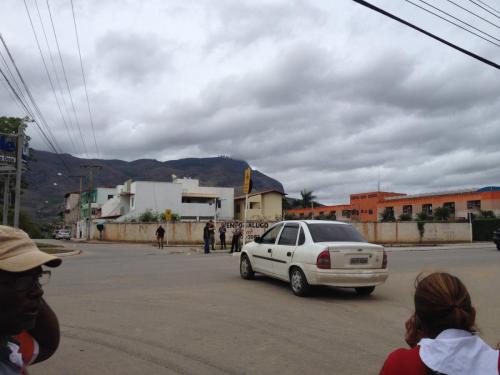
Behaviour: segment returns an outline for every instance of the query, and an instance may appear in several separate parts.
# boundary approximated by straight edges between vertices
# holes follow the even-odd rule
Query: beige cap
[[[44,265],[51,267],[56,267],[60,265],[62,261],[56,257],[40,251],[33,240],[22,230],[7,226],[0,226],[0,270],[11,272],[22,272]]]

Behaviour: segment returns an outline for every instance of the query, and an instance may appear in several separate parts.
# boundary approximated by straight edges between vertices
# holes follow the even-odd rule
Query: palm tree
[[[303,208],[308,208],[311,206],[311,202],[317,197],[315,196],[314,196],[312,191],[308,191],[307,189],[303,189],[300,193],[302,197],[302,204]]]

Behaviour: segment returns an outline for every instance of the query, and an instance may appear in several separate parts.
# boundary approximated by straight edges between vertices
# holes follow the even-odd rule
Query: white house
[[[179,178],[172,182],[138,181],[133,182],[130,180],[116,187],[116,192],[113,197],[102,206],[101,218],[115,219],[119,222],[130,220],[138,217],[147,210],[151,210],[161,213],[168,209],[173,213],[177,214],[184,220],[204,220],[212,218],[219,220],[232,220],[234,213],[234,189],[221,187],[205,187],[199,186],[199,179]]]

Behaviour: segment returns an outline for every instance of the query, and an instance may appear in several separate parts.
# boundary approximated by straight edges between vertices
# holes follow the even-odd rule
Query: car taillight
[[[331,263],[330,254],[328,249],[326,249],[320,253],[317,258],[317,267],[321,269],[330,269],[331,267]]]
[[[383,250],[383,258],[382,267],[383,269],[387,268],[388,258],[387,259],[387,254],[385,250]]]

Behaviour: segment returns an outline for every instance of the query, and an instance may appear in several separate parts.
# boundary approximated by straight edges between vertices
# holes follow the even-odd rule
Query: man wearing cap
[[[44,270],[41,266],[56,267],[61,264],[61,260],[51,255],[41,252],[27,234],[21,230],[6,226],[0,226],[0,375],[28,374],[26,368],[30,364],[47,360],[56,350],[59,343],[60,334],[58,321],[56,315],[43,298],[42,285],[46,283],[50,277],[50,271]]]

